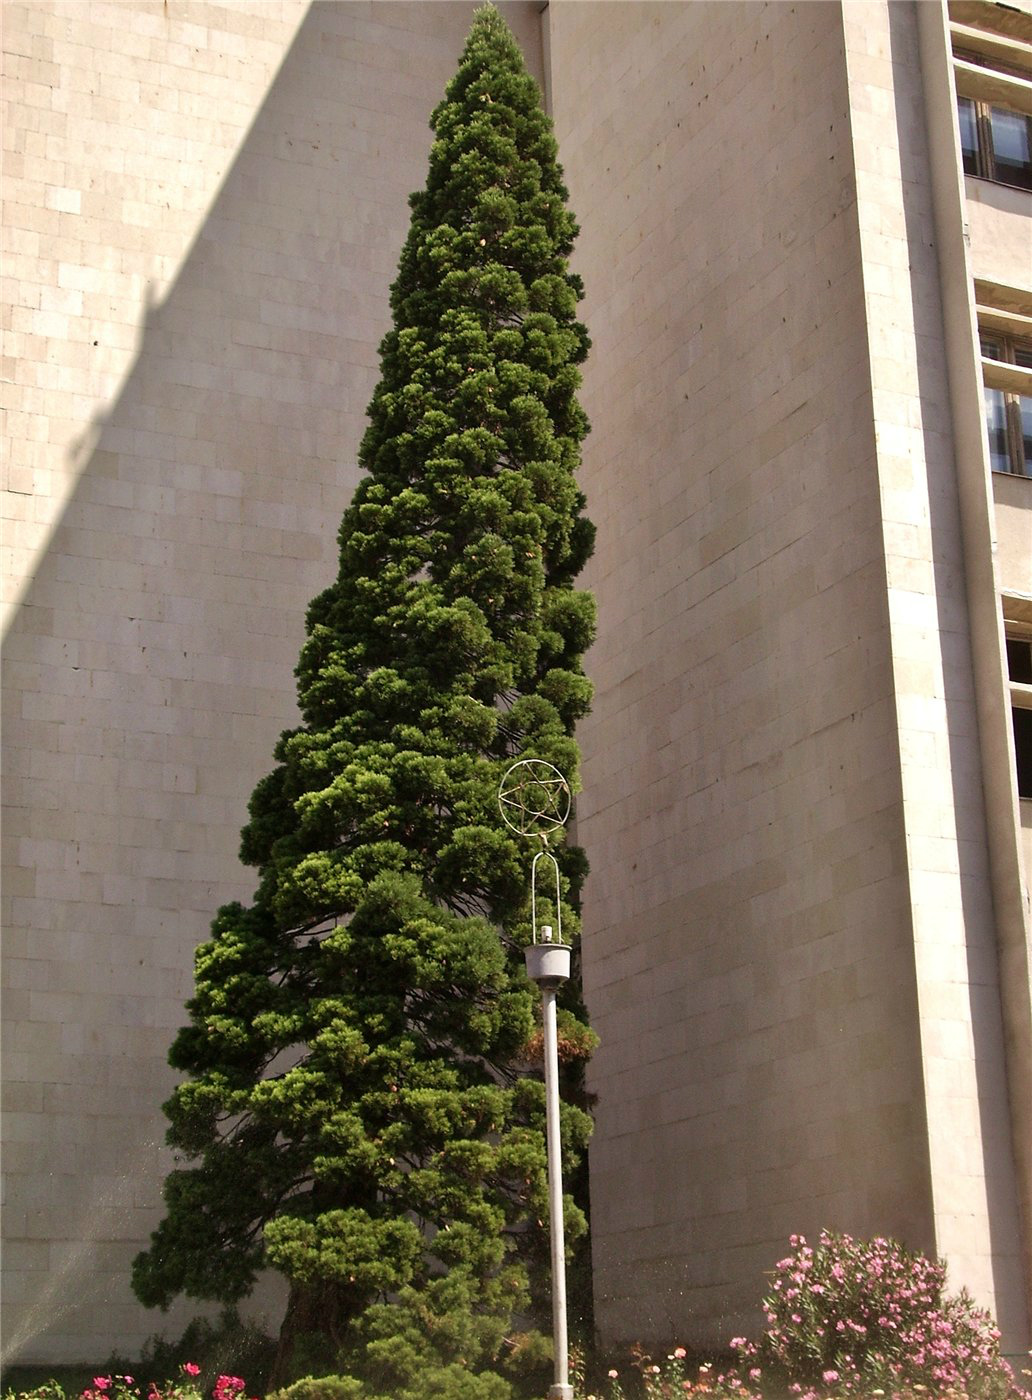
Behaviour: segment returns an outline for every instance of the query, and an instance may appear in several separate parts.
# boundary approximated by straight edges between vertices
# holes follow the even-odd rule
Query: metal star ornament
[[[523,759],[514,764],[506,771],[498,790],[498,801],[501,814],[507,825],[519,835],[547,840],[548,835],[564,826],[570,812],[571,794],[567,781],[559,770],[545,760]]]

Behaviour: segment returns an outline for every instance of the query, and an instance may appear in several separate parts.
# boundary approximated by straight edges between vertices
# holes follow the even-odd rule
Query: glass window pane
[[[1008,451],[1007,436],[1006,408],[1003,391],[986,387],[984,391],[985,407],[991,470],[1001,472],[1011,472],[1011,465]]]
[[[980,340],[980,352],[982,356],[998,360],[1004,360],[1002,344],[1003,343],[989,335],[982,333],[979,338]]]
[[[975,105],[972,99],[962,97],[958,99],[958,112],[964,173],[978,175],[978,141]]]
[[[991,111],[991,127],[996,176],[999,181],[1032,189],[1032,150],[1029,137],[1029,120],[1024,114],[993,107]]]
[[[1016,707],[1012,709],[1017,766],[1018,788],[1019,796],[1023,798],[1032,798],[1032,711]]]
[[[1032,396],[1020,395],[1019,400],[1023,461],[1022,459],[1023,474],[1032,478]]]
[[[1025,684],[1032,684],[1032,642],[1020,638],[1008,636],[1006,640],[1006,650],[1008,666],[1009,680]]]
[[[1032,347],[1018,341],[1014,346],[1014,359],[1016,364],[1028,368],[1032,368]]]

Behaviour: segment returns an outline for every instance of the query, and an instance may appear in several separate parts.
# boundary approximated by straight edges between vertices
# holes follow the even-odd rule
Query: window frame
[[[1013,621],[1005,616],[1004,623],[1005,640],[1008,644],[1007,667],[1008,695],[1014,732],[1016,769],[1015,778],[1019,800],[1023,802],[1032,802],[1032,750],[1024,748],[1019,736],[1019,723],[1016,713],[1023,712],[1023,725],[1027,728],[1032,721],[1032,684],[1015,678],[1012,670],[1009,644],[1015,643],[1032,648],[1032,626]]]
[[[992,112],[994,108],[1005,111],[1024,120],[1030,152],[1032,152],[1032,116],[1004,106],[998,102],[992,102],[958,93],[958,124],[961,120],[959,104],[970,103],[973,109],[976,144],[974,151],[976,169],[971,170],[964,168],[965,175],[983,179],[1002,186],[1027,192],[1032,188],[1032,161],[1030,161],[1030,184],[1020,184],[1005,178],[998,171],[992,131]],[[966,152],[962,142],[962,153]]]
[[[1032,478],[1032,461],[1026,461],[1021,399],[1032,397],[1032,384],[1020,384],[1020,372],[1032,365],[1032,339],[979,324],[979,341],[984,387],[1002,394],[1004,404],[1006,453],[1009,465],[1006,469],[991,467],[998,474]],[[983,417],[987,433],[989,428],[987,407],[983,407]],[[1027,364],[1019,364],[1019,355],[1029,357]],[[1006,374],[1009,365],[1018,373]],[[999,353],[989,353],[993,348]]]
[[[984,32],[950,21],[959,122],[961,126],[961,103],[971,103],[975,132],[974,170],[965,169],[965,174],[1015,189],[1032,190],[1032,97],[1028,92],[1032,71],[1032,45],[989,31]],[[1018,184],[1004,177],[998,169],[992,126],[992,113],[995,108],[1024,121],[1030,159],[1028,184]]]

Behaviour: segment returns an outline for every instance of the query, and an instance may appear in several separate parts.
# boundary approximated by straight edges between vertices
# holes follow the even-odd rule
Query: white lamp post
[[[558,769],[541,760],[528,759],[515,763],[506,773],[499,788],[498,801],[505,822],[520,835],[540,838],[544,848],[533,856],[531,871],[532,944],[524,950],[528,976],[538,984],[542,993],[548,1181],[551,1252],[554,1356],[554,1383],[548,1391],[549,1400],[574,1400],[569,1371],[559,1104],[556,990],[570,975],[571,947],[562,942],[560,874],[557,861],[547,847],[549,834],[563,826],[570,811],[570,788]],[[555,877],[555,911],[557,938],[551,925],[541,925],[539,940],[537,918],[537,866],[542,859],[550,863]]]

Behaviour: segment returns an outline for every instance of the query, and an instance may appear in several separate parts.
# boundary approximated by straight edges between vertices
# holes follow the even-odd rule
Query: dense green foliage
[[[592,600],[572,586],[592,542],[574,475],[586,424],[575,397],[588,339],[574,315],[581,288],[565,262],[575,235],[549,124],[515,42],[495,10],[478,10],[458,71],[436,112],[427,188],[411,198],[413,217],[392,293],[393,326],[381,346],[382,370],[360,456],[365,475],[341,524],[339,577],[311,606],[297,677],[302,724],[280,738],[274,771],[255,788],[241,856],[260,871],[253,905],[222,907],[196,959],[196,991],[170,1060],[186,1077],[167,1105],[169,1140],[183,1161],[165,1183],[167,1215],[133,1269],[140,1300],[164,1307],[177,1293],[234,1303],[269,1265],[290,1281],[278,1377],[315,1357],[396,1396],[427,1365],[477,1367],[511,1351],[536,1355],[533,1341],[510,1336],[511,1313],[528,1307],[546,1212],[542,1085],[531,1061],[536,992],[523,974],[521,947],[528,940],[528,848],[504,828],[494,800],[501,773],[520,756],[544,758],[578,780],[573,727],[590,702],[580,658],[593,633]],[[572,1171],[590,1126],[577,1098],[578,1054],[591,1046],[573,991],[562,1014],[567,1047],[566,1166]],[[564,930],[575,931],[582,853],[563,846]],[[584,1222],[571,1202],[566,1227],[574,1239]]]

